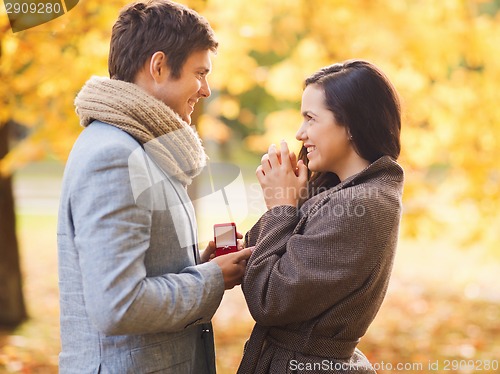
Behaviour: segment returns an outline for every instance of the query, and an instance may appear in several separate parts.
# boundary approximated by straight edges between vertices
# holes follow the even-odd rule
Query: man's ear
[[[160,51],[156,51],[151,57],[149,65],[149,72],[154,81],[158,83],[163,80],[169,76],[170,72],[166,64],[167,60],[165,53]]]

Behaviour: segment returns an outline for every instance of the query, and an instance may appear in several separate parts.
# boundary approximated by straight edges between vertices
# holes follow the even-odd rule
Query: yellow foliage
[[[407,233],[438,235],[446,229],[451,231],[468,217],[478,218],[476,227],[463,231],[465,235],[488,225],[484,222],[498,222],[498,213],[491,208],[500,204],[500,92],[497,85],[500,80],[500,12],[490,0],[403,1],[399,0],[254,0],[181,0],[196,9],[210,21],[220,45],[209,80],[214,96],[201,120],[200,131],[208,138],[221,142],[240,136],[239,131],[232,131],[221,117],[248,128],[245,144],[252,150],[263,154],[269,145],[285,138],[298,149],[298,143],[293,140],[301,119],[298,113],[304,79],[320,67],[350,58],[363,58],[373,62],[384,70],[400,93],[403,111],[402,146],[401,162],[406,169],[405,216]],[[12,119],[31,129],[30,142],[22,143],[2,163],[3,170],[11,170],[47,151],[64,160],[80,130],[72,99],[90,75],[107,75],[107,57],[111,27],[120,9],[129,0],[86,0],[62,17],[32,29],[14,34],[10,32],[4,8],[0,9],[0,40],[2,53],[0,60],[0,122]],[[489,243],[494,243],[495,232],[484,228]],[[489,6],[493,13],[482,12],[483,6]]]
[[[302,90],[305,74],[300,68],[291,61],[286,60],[284,62],[273,67],[269,72],[268,78],[265,86],[266,90],[272,95],[281,100],[297,101],[301,99]]]
[[[47,151],[43,143],[30,140],[26,140],[19,145],[5,157],[0,160],[0,175],[10,175],[16,170],[20,168],[30,162],[40,160],[46,155]]]
[[[266,131],[264,136],[251,136],[247,137],[246,142],[247,147],[252,150],[261,153],[265,153],[271,143],[278,144],[283,139],[288,143],[290,150],[296,152],[300,151],[301,144],[295,139],[295,135],[301,124],[302,118],[299,110],[285,110],[271,113],[266,117],[265,124]]]
[[[240,114],[240,104],[236,97],[228,95],[222,95],[213,100],[210,101],[206,109],[206,113],[214,117],[218,117],[222,116],[229,120],[233,120],[237,118]]]
[[[238,118],[239,122],[245,125],[246,126],[252,126],[255,122],[256,118],[254,114],[250,110],[246,109],[242,109],[241,111],[240,109],[240,114]]]
[[[230,120],[236,119],[239,115],[240,110],[239,103],[235,98],[231,97],[222,97],[220,101],[221,109],[221,115],[222,115],[228,119],[232,119]]]
[[[232,133],[231,129],[224,123],[216,118],[210,115],[205,114],[200,117],[198,125],[198,131],[201,137],[207,140],[213,140],[219,143],[223,143],[227,142],[230,138]]]
[[[257,68],[256,61],[250,57],[246,56],[238,57],[233,51],[221,48],[213,64],[214,68],[214,73],[210,75],[210,83],[215,87],[220,89],[225,88],[232,95],[238,95],[243,93],[252,88],[255,84],[255,76]]]
[[[304,79],[312,73],[324,66],[332,64],[334,62],[329,59],[324,47],[315,39],[310,36],[300,40],[292,55],[292,59],[300,69],[300,74],[303,80]],[[301,89],[303,85],[303,81],[300,84]]]

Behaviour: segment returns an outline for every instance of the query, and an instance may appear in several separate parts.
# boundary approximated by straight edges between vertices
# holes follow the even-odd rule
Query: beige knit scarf
[[[170,108],[162,102],[144,91],[137,85],[123,81],[95,76],[88,80],[75,99],[76,111],[80,118],[80,124],[86,128],[94,119],[114,126],[126,132],[140,143],[144,148],[149,156],[168,174],[178,179],[182,184],[187,185],[191,183],[193,178],[200,173],[206,163],[207,157],[197,133]]]

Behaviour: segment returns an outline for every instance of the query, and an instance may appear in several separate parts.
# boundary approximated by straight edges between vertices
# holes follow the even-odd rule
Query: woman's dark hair
[[[325,67],[305,80],[305,87],[312,84],[319,86],[323,89],[327,108],[332,112],[337,123],[346,127],[351,137],[354,148],[359,155],[371,163],[386,155],[396,160],[400,153],[401,112],[398,95],[395,89],[383,72],[371,63],[361,60],[350,60]],[[313,187],[331,187],[339,182],[339,178],[335,174],[327,172],[320,172],[311,174],[310,181]],[[299,154],[299,158],[307,165],[307,152],[303,147]]]
[[[218,46],[213,31],[207,21],[196,12],[182,5],[166,0],[149,0],[134,3],[123,8],[112,30],[108,67],[110,78],[129,82],[133,82],[137,74],[149,57],[158,51],[164,52],[167,57],[167,65],[170,69],[173,78],[178,78],[185,62],[192,53],[204,50],[210,50],[215,53]]]

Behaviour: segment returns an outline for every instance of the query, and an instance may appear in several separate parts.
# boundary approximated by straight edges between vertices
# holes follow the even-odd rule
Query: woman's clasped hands
[[[280,205],[285,205],[298,206],[302,200],[307,199],[307,179],[308,169],[302,160],[297,161],[296,155],[290,151],[286,142],[282,139],[279,151],[273,143],[269,148],[267,153],[262,157],[261,162],[256,171],[257,177],[262,189],[267,208],[270,209]]]

